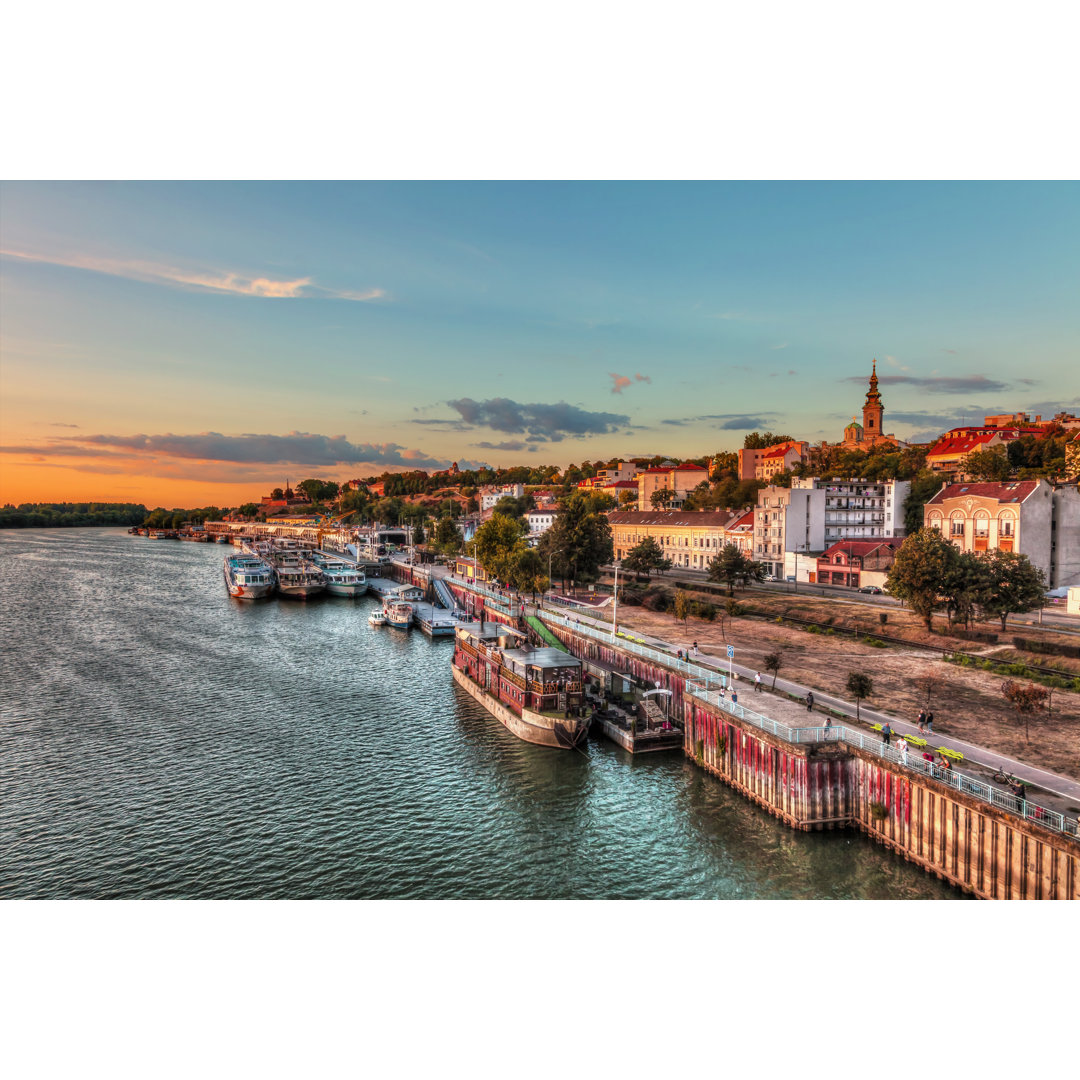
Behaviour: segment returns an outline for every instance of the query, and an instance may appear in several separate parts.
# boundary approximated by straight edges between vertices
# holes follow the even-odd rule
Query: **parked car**
[[[882,594],[883,591],[880,587],[872,585],[868,585],[860,588],[859,590],[861,593],[876,594]]]

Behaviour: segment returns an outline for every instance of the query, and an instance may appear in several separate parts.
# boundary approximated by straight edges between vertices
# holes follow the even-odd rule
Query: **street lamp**
[[[611,639],[614,643],[617,631],[617,609],[618,595],[617,591],[618,583],[618,573],[620,566],[620,561],[615,561],[614,566],[615,571],[614,586],[614,592],[613,615]]]

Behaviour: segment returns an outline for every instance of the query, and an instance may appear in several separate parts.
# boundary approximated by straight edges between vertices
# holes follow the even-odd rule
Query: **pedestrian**
[[[927,733],[933,733],[932,723],[933,725],[933,713],[928,711],[925,718],[926,730]]]
[[[754,685],[755,692],[760,692],[761,688],[761,675],[759,670],[755,675],[755,687]]]
[[[824,727],[827,735],[830,730],[832,725],[831,717],[827,716],[826,721]]]
[[[908,763],[908,744],[905,738],[901,735],[898,740],[897,748],[901,759],[901,763],[906,766]]]
[[[890,724],[887,721],[881,728],[884,746],[889,746],[892,732]]]
[[[808,692],[805,699],[807,710],[812,712],[814,703],[814,697],[812,692]]]
[[[737,690],[733,688],[731,695],[731,700],[733,704],[737,704],[738,698]]]
[[[922,732],[925,730],[926,709],[921,709],[917,718],[917,723],[919,731]]]
[[[697,641],[694,641],[692,647],[692,655],[697,656],[699,653],[698,645]]]

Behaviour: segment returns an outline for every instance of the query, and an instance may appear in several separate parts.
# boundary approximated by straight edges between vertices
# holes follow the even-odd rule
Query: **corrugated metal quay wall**
[[[579,658],[599,659],[635,677],[671,690],[674,713],[684,724],[684,752],[700,766],[797,830],[859,829],[920,867],[982,899],[1080,899],[1080,844],[1075,838],[1051,831],[841,741],[833,743],[789,743],[685,693],[686,679],[661,665],[551,623],[548,628]]]

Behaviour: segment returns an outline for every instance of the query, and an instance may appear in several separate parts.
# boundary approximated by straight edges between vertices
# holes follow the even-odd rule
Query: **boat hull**
[[[355,598],[365,595],[367,592],[367,587],[366,583],[334,583],[328,582],[326,586],[326,592],[331,595]]]
[[[283,597],[305,600],[311,597],[319,594],[325,591],[326,587],[324,583],[312,583],[296,585],[282,585],[279,580],[278,587],[279,594]]]
[[[524,741],[537,745],[562,749],[573,749],[581,746],[586,741],[592,717],[577,719],[553,718],[525,709],[520,716],[485,692],[472,678],[455,665],[451,667],[455,681],[513,734]]]

